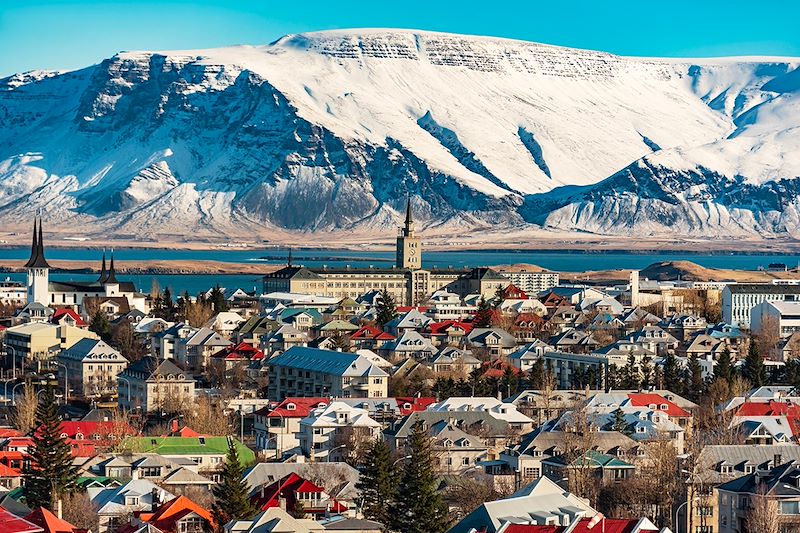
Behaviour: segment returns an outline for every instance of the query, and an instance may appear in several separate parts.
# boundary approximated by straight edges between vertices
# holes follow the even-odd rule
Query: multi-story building
[[[563,389],[572,389],[575,374],[592,375],[596,381],[591,388],[604,388],[606,381],[609,365],[608,359],[603,356],[599,356],[567,353],[559,351],[548,351],[544,353],[543,359],[554,374],[556,388]]]
[[[117,376],[128,366],[128,361],[116,350],[100,339],[87,339],[81,340],[70,348],[61,352],[58,357],[58,362],[65,368],[65,379],[75,394],[85,396],[102,394],[115,390],[117,386]]]
[[[767,471],[753,472],[718,486],[719,514],[719,533],[738,533],[744,531],[754,531],[758,529],[747,526],[747,521],[752,515],[753,508],[759,504],[758,499],[764,498],[774,503],[777,510],[778,531],[794,531],[800,524],[800,469],[792,461],[775,466]],[[766,512],[770,512],[766,507]]]
[[[153,357],[145,357],[131,365],[118,376],[118,398],[119,406],[127,410],[140,409],[149,412],[165,409],[171,410],[182,405],[186,402],[192,402],[194,397],[195,381],[192,376],[181,369],[169,360],[159,360]]]
[[[324,397],[329,396],[349,398],[353,397],[380,398],[387,396],[388,374],[363,356],[355,354],[296,346],[268,361],[269,373],[268,397],[278,401],[288,397]]]
[[[559,285],[560,281],[559,273],[553,272],[541,271],[537,272],[525,270],[516,271],[512,271],[500,269],[498,273],[506,278],[510,283],[528,294],[535,295],[549,290]]]
[[[742,328],[748,328],[751,324],[751,312],[754,307],[765,301],[776,302],[789,302],[800,301],[800,285],[761,283],[749,283],[747,284],[732,284],[726,285],[722,292],[722,318],[723,322]]]
[[[59,325],[40,322],[32,322],[7,329],[5,339],[5,352],[16,360],[26,359],[39,362],[49,361],[60,353],[64,349],[70,348],[82,339],[99,339],[96,334],[88,330],[63,324]]]
[[[751,309],[751,315],[750,326],[751,331],[760,334],[768,334],[772,333],[780,335],[782,337],[787,337],[800,330],[800,301],[764,301]],[[771,329],[775,331],[761,331]]]
[[[27,300],[27,290],[24,284],[14,281],[7,277],[6,279],[0,282],[0,303],[5,304],[12,304],[16,306],[24,305]]]
[[[309,456],[312,460],[335,461],[341,461],[359,445],[368,442],[372,442],[381,431],[382,427],[380,423],[370,417],[367,410],[342,402],[334,401],[329,405],[321,406],[312,410],[306,418],[300,420],[298,435],[300,447],[304,455]]]

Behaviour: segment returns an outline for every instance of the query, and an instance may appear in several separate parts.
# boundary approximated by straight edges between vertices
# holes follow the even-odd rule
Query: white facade
[[[722,318],[723,322],[742,328],[748,328],[751,324],[751,310],[757,305],[763,302],[800,301],[800,285],[769,284],[732,284],[725,286],[722,292]]]
[[[381,431],[381,424],[370,417],[367,410],[349,405],[347,403],[334,401],[330,405],[314,409],[307,417],[300,421],[300,428],[298,434],[300,446],[303,453],[314,460],[339,461],[346,457],[351,446],[350,438],[357,439],[373,440]],[[352,436],[348,436],[348,432],[352,432]]]
[[[506,278],[515,286],[529,295],[534,295],[551,289],[559,285],[560,279],[558,273],[552,272],[531,272],[523,270],[518,272],[499,270],[499,273]]]
[[[790,302],[784,301],[765,301],[755,306],[751,311],[750,328],[752,332],[760,332],[762,328],[775,326],[781,337],[787,337],[795,332],[800,331],[800,302],[794,301]]]

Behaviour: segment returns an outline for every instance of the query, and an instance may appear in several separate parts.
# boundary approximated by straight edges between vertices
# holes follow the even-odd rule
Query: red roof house
[[[286,511],[293,512],[298,501],[302,502],[304,512],[310,515],[321,515],[338,513],[346,511],[347,507],[329,496],[322,487],[294,473],[290,473],[272,484],[263,487],[259,493],[254,499],[254,503],[260,510],[264,510],[275,507],[281,507],[285,501]]]
[[[217,360],[223,360],[227,363],[243,361],[263,360],[265,356],[262,351],[256,348],[252,345],[246,342],[241,342],[238,344],[229,346],[213,354],[212,357]]]
[[[526,300],[531,298],[528,295],[528,294],[512,284],[510,284],[503,289],[503,299],[522,300]]]
[[[383,331],[377,327],[370,325],[365,325],[350,335],[350,341],[358,348],[377,348],[381,346],[385,343],[396,339],[393,335]]]
[[[77,312],[70,308],[61,308],[56,310],[50,319],[51,323],[60,325],[65,324],[80,328],[87,328],[88,325]]]
[[[658,394],[652,393],[629,393],[628,396],[632,406],[639,407],[646,407],[661,411],[666,413],[669,418],[688,418],[692,416],[689,412]]]
[[[645,518],[639,519],[608,519],[600,517],[598,520],[582,519],[576,524],[570,524],[569,526],[537,525],[510,524],[499,529],[497,533],[565,533],[569,530],[569,533],[634,533],[659,532],[658,528]]]
[[[195,531],[214,531],[214,523],[210,512],[185,496],[179,496],[159,506],[153,513],[144,513],[139,515],[139,519],[155,527],[165,533],[183,533]]]
[[[18,517],[11,513],[0,507],[0,533],[43,533],[44,529],[40,526],[33,523],[25,519]]]
[[[428,407],[436,402],[436,398],[432,397],[396,397],[398,407],[402,416],[406,416],[412,413],[425,411]]]
[[[255,412],[256,415],[265,416],[268,418],[304,418],[308,417],[311,411],[316,408],[322,406],[327,406],[330,401],[328,397],[313,397],[307,398],[295,397],[291,397],[285,399],[272,408],[266,407],[262,408]]]
[[[68,522],[58,517],[50,511],[44,508],[38,508],[23,518],[26,520],[41,527],[45,533],[76,533],[81,530],[77,528]]]

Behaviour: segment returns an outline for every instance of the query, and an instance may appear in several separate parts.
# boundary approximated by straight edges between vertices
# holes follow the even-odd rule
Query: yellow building
[[[6,330],[5,349],[6,354],[12,356],[15,360],[23,358],[34,361],[48,361],[59,354],[62,350],[70,348],[82,339],[100,339],[97,335],[90,331],[65,324],[60,325],[38,322],[33,322],[12,327]]]

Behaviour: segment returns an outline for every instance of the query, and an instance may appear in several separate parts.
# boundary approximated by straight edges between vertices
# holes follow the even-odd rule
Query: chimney
[[[780,454],[774,454],[773,461],[773,466],[776,467],[780,466],[782,463],[782,455]]]
[[[154,487],[151,492],[151,498],[152,502],[151,507],[151,512],[156,512],[156,511],[160,504],[159,489],[156,487]]]
[[[177,433],[179,428],[178,425],[178,421],[177,419],[173,419],[171,422],[171,433]]]
[[[62,512],[62,501],[59,497],[55,503],[56,505],[56,515],[59,519],[63,519]]]

